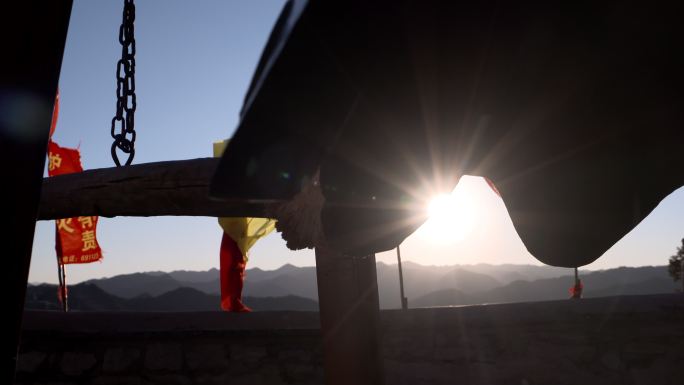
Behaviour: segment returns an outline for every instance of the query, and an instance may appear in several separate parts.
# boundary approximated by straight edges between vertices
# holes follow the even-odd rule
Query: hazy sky
[[[136,5],[136,82],[138,105],[136,116],[137,141],[135,163],[211,156],[212,142],[229,137],[236,127],[239,109],[261,51],[283,4],[280,0],[205,1],[137,0]],[[60,116],[54,140],[62,146],[80,147],[84,169],[111,167],[109,124],[115,110],[115,66],[121,52],[118,37],[123,2],[75,0],[68,35],[60,82]],[[98,239],[105,256],[102,262],[67,266],[68,281],[72,283],[91,278],[141,271],[204,270],[219,266],[218,249],[222,232],[214,218],[159,217],[155,218],[101,218],[98,224]],[[514,229],[502,202],[480,178],[464,177],[458,189],[469,209],[470,229],[461,241],[449,243],[434,241],[419,231],[402,244],[402,258],[424,264],[518,263],[539,264],[525,249]],[[597,261],[584,268],[599,269],[614,267],[665,264],[684,235],[684,189],[680,188],[660,204],[652,214]],[[276,268],[285,263],[314,265],[313,250],[291,252],[275,232],[252,248],[248,267]],[[57,281],[54,245],[54,221],[42,221],[37,224],[29,282],[53,282]],[[397,255],[394,251],[378,254],[377,259],[394,264]]]

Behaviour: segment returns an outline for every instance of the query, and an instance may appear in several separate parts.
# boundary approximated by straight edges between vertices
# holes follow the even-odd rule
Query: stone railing
[[[682,295],[616,297],[565,301],[383,311],[381,318],[386,384],[682,384],[684,369],[684,300]],[[16,384],[192,384],[323,384],[323,375],[318,314],[306,312],[267,312],[246,314],[204,313],[86,313],[26,312]]]

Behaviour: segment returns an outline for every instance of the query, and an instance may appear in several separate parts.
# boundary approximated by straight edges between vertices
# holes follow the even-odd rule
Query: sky
[[[243,99],[265,43],[284,2],[280,0],[181,1],[175,0],[137,0],[136,6],[135,36],[136,40],[137,137],[134,164],[212,156],[212,142],[230,137],[235,129]],[[74,0],[60,79],[60,115],[54,139],[61,147],[80,147],[84,169],[112,167],[109,126],[115,111],[115,67],[121,53],[118,37],[123,2],[119,0],[94,1]],[[73,283],[89,279],[143,271],[206,270],[219,265],[218,251],[222,232],[215,218],[183,217],[121,218],[100,218],[97,237],[105,256],[102,262],[67,266],[67,281]],[[412,235],[401,246],[402,260],[428,265],[491,263],[542,264],[527,252],[514,229],[503,203],[481,178],[464,176],[456,189],[458,219],[451,222],[457,236],[436,238],[429,224]],[[624,266],[664,265],[684,238],[684,187],[669,196],[638,226],[592,264],[582,267],[593,270]],[[315,265],[313,250],[289,251],[277,232],[258,242],[250,252],[248,268],[274,269],[286,263],[301,266]],[[57,282],[53,221],[39,221],[36,228],[29,282]],[[376,255],[378,261],[396,264],[396,251],[388,251]]]

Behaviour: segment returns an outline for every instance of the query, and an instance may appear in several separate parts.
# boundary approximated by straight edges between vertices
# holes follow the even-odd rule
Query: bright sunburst
[[[473,198],[462,188],[457,187],[451,194],[446,194],[440,195],[432,199],[428,207],[429,219],[419,228],[418,233],[423,238],[431,242],[445,244],[458,242],[464,239],[472,231],[475,226],[476,219]]]

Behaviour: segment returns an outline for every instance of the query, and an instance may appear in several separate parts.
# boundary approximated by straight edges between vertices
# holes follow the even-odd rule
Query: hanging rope
[[[122,46],[122,53],[121,58],[118,62],[116,71],[117,85],[116,94],[117,98],[115,115],[111,122],[111,135],[114,140],[111,147],[111,155],[117,167],[121,167],[116,148],[129,155],[125,163],[126,166],[131,164],[135,155],[135,146],[136,132],[134,126],[134,116],[137,106],[135,88],[135,62],[136,44],[134,34],[135,6],[132,0],[124,0],[123,17],[119,32],[119,41]]]

